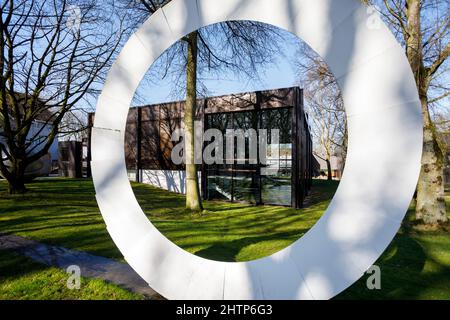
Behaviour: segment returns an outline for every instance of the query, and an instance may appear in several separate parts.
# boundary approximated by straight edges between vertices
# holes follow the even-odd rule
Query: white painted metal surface
[[[412,73],[401,47],[378,16],[357,0],[173,0],[149,18],[128,42],[110,72],[98,102],[92,144],[92,170],[99,206],[111,236],[129,264],[158,292],[170,299],[329,299],[355,282],[379,257],[394,237],[411,200],[419,174],[422,145],[422,125],[420,107]],[[136,200],[127,178],[123,144],[128,110],[136,88],[153,62],[178,39],[195,30],[207,25],[228,20],[253,20],[271,24],[287,30],[303,39],[326,61],[337,78],[342,91],[348,117],[349,133],[349,147],[345,171],[340,185],[327,211],[314,227],[303,237],[287,248],[269,257],[246,263],[228,263],[206,260],[182,250],[166,238],[149,222]]]

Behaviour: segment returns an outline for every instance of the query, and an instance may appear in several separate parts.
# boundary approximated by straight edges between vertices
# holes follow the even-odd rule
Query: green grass
[[[132,184],[139,202],[149,218],[163,234],[185,250],[207,258],[229,261],[241,261],[250,260],[265,256],[280,250],[299,238],[316,222],[326,208],[337,186],[337,182],[318,181],[315,190],[318,195],[310,207],[300,210],[285,207],[267,206],[256,207],[251,205],[221,202],[204,202],[206,214],[198,215],[187,214],[184,208],[184,197],[143,184]],[[25,195],[6,195],[6,184],[0,182],[0,232],[17,234],[50,244],[63,246],[72,249],[85,251],[98,255],[122,260],[122,256],[110,239],[95,201],[94,190],[90,180],[42,179],[28,186],[30,192]]]
[[[450,300],[450,234],[442,232],[434,232],[432,233],[423,233],[399,234],[376,264],[381,267],[381,272],[382,290],[368,290],[366,286],[367,276],[364,276],[356,283],[337,297],[339,299],[440,299]]]
[[[319,195],[309,207],[301,210],[276,206],[255,206],[239,203],[232,203],[216,201],[204,201],[204,207],[207,213],[191,215],[184,210],[184,196],[171,194],[159,189],[140,185],[135,185],[134,189],[139,202],[149,218],[162,233],[175,243],[187,251],[206,258],[223,261],[249,261],[269,255],[286,247],[306,233],[322,215],[325,210],[337,187],[337,182],[316,181],[315,193]],[[150,191],[152,196],[147,198]]]
[[[80,289],[71,290],[67,288],[67,280],[69,275],[62,270],[42,265],[15,253],[9,252],[2,250],[0,253],[0,300],[82,300],[139,300],[144,298],[141,295],[132,293],[111,284],[98,280],[81,278]]]
[[[213,259],[227,261],[244,261],[259,258],[273,253],[285,247],[303,235],[320,217],[327,206],[338,184],[324,181],[317,181],[313,197],[309,207],[301,210],[271,206],[256,207],[243,204],[233,204],[221,202],[205,202],[206,213],[201,215],[190,215],[184,209],[184,197],[144,185],[133,184],[133,188],[140,204],[151,220],[167,237],[181,247],[194,254]],[[22,196],[10,196],[6,194],[6,184],[0,180],[0,232],[13,233],[47,243],[66,247],[120,260],[122,257],[109,237],[95,201],[92,183],[87,180],[43,179],[29,185],[30,192]],[[443,231],[422,231],[407,227],[402,229],[386,252],[377,263],[382,269],[382,290],[370,291],[365,287],[366,276],[339,296],[338,299],[445,299],[450,299],[450,233]],[[408,226],[413,222],[413,207],[409,213]],[[450,197],[446,197],[448,205]]]
[[[414,208],[412,204],[401,229],[388,248],[375,264],[381,267],[382,290],[368,290],[366,286],[367,276],[363,276],[360,280],[342,293],[336,298],[341,299],[411,299],[428,300],[441,299],[450,300],[450,232],[442,230],[426,231],[421,231],[414,228]],[[446,196],[447,213],[450,219],[450,196]]]
[[[55,179],[57,180],[40,180],[28,185],[29,193],[22,195],[9,196],[6,192],[6,184],[0,180],[0,232],[7,233],[12,233],[23,236],[52,245],[58,245],[73,249],[90,252],[97,255],[114,258],[121,258],[120,252],[116,249],[107,232],[95,200],[95,194],[91,181]]]

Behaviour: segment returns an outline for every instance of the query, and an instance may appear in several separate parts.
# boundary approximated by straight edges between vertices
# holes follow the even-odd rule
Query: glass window
[[[234,142],[234,163],[207,166],[207,186],[209,199],[214,199],[283,205],[291,205],[292,142],[292,108],[280,108],[267,110],[227,113],[206,115],[206,122],[207,128],[217,128],[224,134],[224,157],[227,153],[225,133],[227,129],[243,129],[243,136],[238,137],[245,142],[244,146],[238,144],[239,139],[235,137]],[[262,165],[259,156],[259,148],[258,129],[267,129],[266,163]],[[275,133],[274,129],[278,129],[279,137],[272,137],[272,133]],[[256,144],[256,152],[250,150],[251,143]],[[240,153],[238,148],[244,148]]]
[[[262,111],[262,119],[261,128],[267,129],[267,138],[268,142],[267,149],[267,162],[263,172],[265,173],[261,179],[261,190],[262,202],[267,204],[286,205],[291,205],[291,199],[292,153],[292,109],[272,109]],[[273,129],[277,129],[279,134],[278,139],[273,140]]]

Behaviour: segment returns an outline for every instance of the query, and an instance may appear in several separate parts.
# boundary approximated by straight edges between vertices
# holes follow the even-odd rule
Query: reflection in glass
[[[292,153],[292,108],[279,108],[267,110],[256,110],[241,112],[234,112],[206,115],[206,127],[219,129],[225,137],[227,129],[242,130],[245,140],[244,149],[238,152],[238,140],[235,136],[233,144],[234,148],[232,153],[228,153],[226,139],[224,139],[224,155],[228,155],[222,164],[208,165],[206,169],[207,179],[207,198],[234,201],[242,201],[259,204],[272,204],[289,206],[291,201]],[[267,142],[265,162],[259,158],[259,140],[255,136],[259,129],[267,129]],[[272,141],[272,130],[279,130],[279,141]],[[251,152],[251,144],[256,142],[257,152]]]

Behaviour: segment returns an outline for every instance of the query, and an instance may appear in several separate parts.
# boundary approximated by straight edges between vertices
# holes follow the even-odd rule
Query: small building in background
[[[59,141],[58,160],[58,170],[59,176],[63,177],[74,178],[83,178],[82,165],[82,152],[83,146],[82,142],[76,141]]]
[[[32,154],[41,149],[45,143],[53,128],[51,122],[54,115],[50,110],[47,109],[40,112],[31,124],[26,143],[28,144],[27,152]],[[25,177],[27,180],[31,180],[35,178],[48,176],[52,173],[53,168],[57,166],[58,158],[58,142],[56,138],[51,145],[47,154],[42,157],[38,160],[28,165],[25,171]],[[17,94],[18,99],[24,99],[24,94]],[[0,136],[0,142],[4,141],[4,137]],[[9,167],[9,162],[5,160],[5,165]],[[2,126],[2,121],[0,118],[0,129]],[[20,108],[19,112],[24,112],[24,110]]]
[[[208,129],[217,129],[224,135],[228,129],[241,129],[247,132],[254,130],[259,133],[261,129],[267,129],[267,146],[266,161],[263,166],[258,152],[256,164],[250,161],[250,155],[247,149],[239,162],[235,153],[234,163],[208,165],[201,161],[198,170],[203,199],[217,199],[235,202],[245,202],[257,204],[269,204],[290,206],[300,208],[310,188],[313,171],[312,141],[308,121],[303,102],[303,90],[297,87],[282,89],[235,94],[198,100],[195,117],[200,126],[198,131],[200,135]],[[185,193],[185,169],[183,165],[174,164],[171,159],[172,151],[176,143],[171,140],[172,134],[177,130],[183,128],[185,101],[172,102],[131,108],[128,116],[125,139],[125,157],[130,179],[149,184],[177,193]],[[279,129],[279,141],[271,141],[271,132]],[[244,133],[242,137],[248,147],[250,137]],[[89,124],[93,123],[94,113],[89,116]],[[227,147],[224,140],[224,157],[227,153]],[[87,159],[91,158],[89,151]]]
[[[339,156],[333,155],[330,159],[331,168],[332,174],[332,178],[335,180],[340,180],[342,177],[345,161],[342,156],[338,155]],[[328,168],[326,160],[324,158],[317,156],[319,155],[314,154],[314,158],[317,163],[319,164],[318,172],[316,168],[315,175],[315,177],[319,179],[327,179],[328,175]]]

